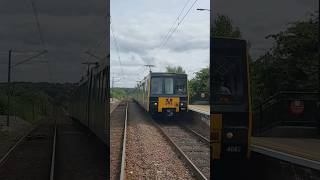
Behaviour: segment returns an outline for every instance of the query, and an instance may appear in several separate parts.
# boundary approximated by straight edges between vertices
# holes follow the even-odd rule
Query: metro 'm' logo
[[[168,98],[165,100],[165,104],[170,105],[174,104],[173,103],[172,99],[170,98]]]

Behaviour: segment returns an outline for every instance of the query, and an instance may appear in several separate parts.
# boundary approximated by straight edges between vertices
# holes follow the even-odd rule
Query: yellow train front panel
[[[180,99],[179,97],[159,97],[158,102],[158,112],[163,112],[163,109],[171,109],[175,108],[177,113],[178,111],[179,113],[179,109]]]

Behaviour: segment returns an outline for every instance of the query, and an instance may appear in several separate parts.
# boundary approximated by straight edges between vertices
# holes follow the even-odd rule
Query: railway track
[[[154,123],[177,151],[183,158],[186,163],[193,172],[197,179],[210,179],[210,145],[209,140],[193,130],[187,127],[182,125],[175,122],[166,122],[162,121],[154,121]]]
[[[170,142],[164,137],[157,127],[152,123],[152,119],[139,105],[134,102],[130,102],[126,111],[126,123],[124,124],[125,134],[123,137],[122,142],[121,171],[119,176],[120,180],[125,179],[195,179],[193,171],[189,168],[188,168],[184,162],[171,146]]]
[[[89,180],[102,179],[106,179],[108,176],[107,162],[109,161],[108,150],[106,146],[94,135],[88,128],[84,126],[78,121],[69,117],[64,114],[62,114],[57,123],[56,134],[56,138],[54,154],[52,159],[52,163],[51,180],[61,180],[84,179]]]
[[[51,122],[47,121],[43,123],[38,124],[18,140],[14,146],[0,159],[0,179],[33,179],[37,180],[44,179],[51,179],[51,174],[54,174],[54,157],[53,153],[54,151],[55,131],[54,126]]]
[[[125,178],[125,168],[126,160],[125,162],[126,157],[126,153],[127,131],[128,114],[128,101],[126,104],[125,117],[124,122],[123,135],[122,146],[121,159],[120,176],[120,180],[124,180]]]
[[[123,141],[125,129],[123,128],[126,128],[125,123],[127,112],[128,106],[126,102],[120,102],[112,108],[111,112],[110,125],[110,180],[117,180],[120,178],[121,170],[124,168],[121,168],[122,155],[124,144],[125,141]]]

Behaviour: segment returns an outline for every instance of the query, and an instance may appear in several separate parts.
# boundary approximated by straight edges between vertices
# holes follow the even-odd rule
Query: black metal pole
[[[9,50],[8,68],[8,90],[7,99],[8,97],[7,104],[8,111],[7,114],[7,126],[11,125],[10,124],[10,104],[11,88],[10,84],[11,80],[11,58],[12,50]]]

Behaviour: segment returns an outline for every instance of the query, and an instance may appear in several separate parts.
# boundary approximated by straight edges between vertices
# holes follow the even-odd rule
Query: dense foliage
[[[241,33],[238,27],[234,26],[231,19],[227,16],[223,15],[217,15],[217,16],[214,21],[214,23],[211,28],[211,36],[216,37],[222,37],[237,38],[241,38]]]
[[[252,71],[251,74],[251,78],[253,85],[252,89],[253,89],[254,100],[259,101],[280,91],[314,91],[319,90],[319,32],[319,19],[318,14],[312,14],[307,20],[295,22],[291,24],[284,30],[276,34],[273,34],[266,37],[274,40],[274,46],[267,52],[256,60],[252,62],[251,67]]]
[[[268,35],[266,38],[270,38],[274,40],[274,45],[271,49],[267,50],[265,54],[256,59],[252,59],[249,54],[251,88],[254,104],[258,103],[280,91],[319,91],[319,14],[317,12],[309,16],[308,19],[291,23],[286,29],[275,34]],[[211,29],[211,37],[241,38],[241,32],[239,28],[234,26],[230,18],[223,15],[218,15]],[[250,44],[248,41],[249,47],[250,49]]]
[[[10,99],[10,114],[18,116],[30,122],[36,121],[43,117],[48,115],[52,110],[53,106],[67,107],[67,102],[71,95],[74,86],[71,84],[61,84],[39,83],[12,83],[10,90],[11,94]],[[7,98],[8,98],[8,85],[4,83],[0,85],[0,115],[6,115],[8,112]]]
[[[189,93],[191,97],[192,99],[192,97],[197,95],[197,93],[202,92],[208,92],[209,90],[210,79],[209,72],[209,68],[204,68],[199,71],[195,73],[196,75],[194,78],[189,81]]]

